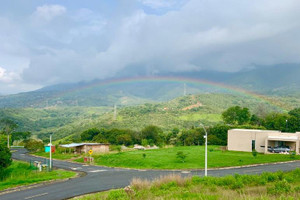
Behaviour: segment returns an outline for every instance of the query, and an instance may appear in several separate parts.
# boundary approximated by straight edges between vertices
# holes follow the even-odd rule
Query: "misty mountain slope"
[[[233,76],[228,80],[226,82],[233,85],[237,85],[246,89],[263,93],[269,94],[286,95],[290,95],[299,94],[300,84],[300,64],[283,64],[281,65],[271,66],[259,67],[253,70],[246,71],[242,72],[238,72],[235,76]]]
[[[97,80],[86,82],[59,84],[45,87],[35,91],[0,97],[0,108],[7,107],[29,107],[40,108],[52,106],[112,106],[115,104],[124,106],[135,105],[152,102],[166,101],[184,95],[184,83],[186,83],[186,94],[217,93],[232,93],[231,89],[226,89],[226,85],[243,88],[250,91],[268,95],[300,96],[300,64],[282,64],[282,65],[258,67],[254,69],[232,73],[211,71],[204,71],[177,73],[166,73],[159,75],[152,80],[143,79],[137,80],[134,78],[127,77],[128,81],[122,81],[122,76],[115,79],[105,80]],[[201,84],[194,81],[196,80],[208,80],[214,84]],[[224,87],[217,86],[224,83]],[[170,77],[170,80],[165,77]]]

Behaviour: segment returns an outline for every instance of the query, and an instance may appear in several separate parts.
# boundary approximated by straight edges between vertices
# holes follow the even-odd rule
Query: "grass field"
[[[110,200],[114,199],[131,200],[173,199],[178,199],[223,200],[243,199],[252,200],[269,200],[278,199],[282,200],[291,199],[300,199],[300,169],[298,169],[293,171],[285,173],[281,172],[271,173],[264,173],[260,175],[240,175],[221,177],[193,177],[183,178],[178,175],[170,175],[157,179],[152,182],[146,180],[136,179],[132,179],[130,186],[123,189],[114,190],[73,198],[77,200],[88,200],[105,199]]]
[[[183,146],[185,147],[162,148],[162,149],[139,151],[128,151],[119,153],[115,153],[99,155],[94,155],[95,163],[99,165],[114,167],[120,167],[144,169],[197,169],[204,168],[204,146]],[[208,146],[208,167],[211,168],[235,166],[263,163],[267,163],[283,161],[290,161],[294,159],[300,160],[300,156],[295,156],[295,158],[291,158],[289,155],[277,154],[268,154],[270,155],[258,154],[255,158],[251,153],[243,152],[223,151],[219,150],[219,146]],[[177,158],[177,152],[181,151],[187,156],[184,162]],[[83,162],[83,158],[80,158],[74,161]]]
[[[221,114],[206,114],[190,113],[192,114],[183,115],[179,116],[179,119],[187,121],[193,121],[206,120],[212,122],[218,122],[222,121],[222,119]]]
[[[31,184],[40,182],[45,181],[61,179],[69,178],[75,176],[76,174],[75,172],[60,170],[54,170],[50,172],[39,172],[37,171],[27,163],[18,161],[13,161],[12,165],[8,168],[6,172],[7,176],[4,180],[0,182],[0,191],[9,188],[18,186]]]

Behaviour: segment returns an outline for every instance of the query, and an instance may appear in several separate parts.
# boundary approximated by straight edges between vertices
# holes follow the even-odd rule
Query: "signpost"
[[[91,149],[89,150],[90,160],[90,165],[92,160],[91,157],[91,156],[93,152],[93,150]]]

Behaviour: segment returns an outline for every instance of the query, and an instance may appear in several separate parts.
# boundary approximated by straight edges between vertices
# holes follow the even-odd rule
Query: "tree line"
[[[90,141],[104,143],[108,143],[116,145],[125,145],[127,146],[135,144],[148,145],[157,145],[161,146],[166,145],[203,145],[205,132],[202,127],[192,127],[188,129],[181,129],[175,128],[164,133],[161,128],[150,124],[139,131],[135,131],[130,129],[119,129],[115,128],[111,129],[100,128],[102,129],[92,128],[81,133],[80,137],[80,141]],[[245,107],[235,106],[229,108],[222,113],[223,122],[212,126],[206,127],[206,131],[208,132],[208,143],[212,145],[227,145],[227,133],[229,129],[238,128],[272,130],[279,130],[285,132],[293,132],[300,131],[300,108],[294,109],[287,113],[272,112],[263,116],[259,116],[251,113],[249,109]]]

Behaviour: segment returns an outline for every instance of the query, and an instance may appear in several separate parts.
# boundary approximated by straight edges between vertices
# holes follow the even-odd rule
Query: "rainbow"
[[[125,78],[113,79],[102,80],[77,88],[62,92],[57,96],[63,96],[81,91],[95,88],[100,87],[105,87],[113,85],[128,84],[135,83],[156,82],[177,83],[199,85],[207,87],[210,87],[227,91],[234,94],[239,94],[253,98],[257,99],[273,106],[285,112],[289,108],[281,102],[261,94],[260,94],[237,87],[217,82],[208,81],[208,80],[192,78],[183,77],[157,76],[145,76],[143,77],[129,77]]]

